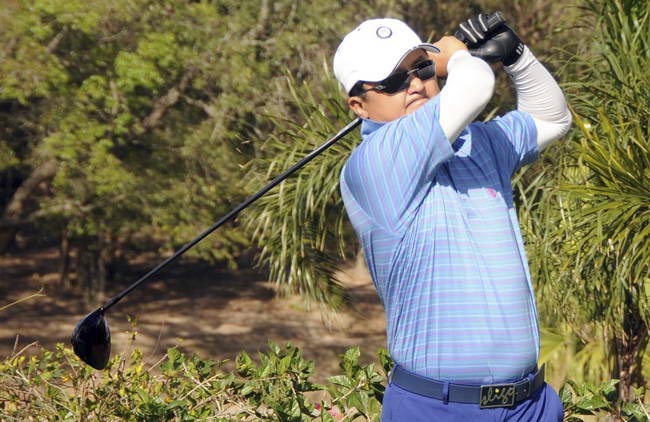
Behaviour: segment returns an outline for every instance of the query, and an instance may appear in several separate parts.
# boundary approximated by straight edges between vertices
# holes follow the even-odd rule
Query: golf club
[[[133,290],[190,249],[222,225],[235,217],[243,210],[291,175],[338,141],[358,126],[361,122],[361,118],[357,118],[348,124],[335,135],[303,158],[256,193],[248,198],[191,241],[185,245],[164,261],[144,275],[123,291],[109,300],[102,306],[87,315],[76,324],[72,334],[71,341],[74,351],[79,358],[95,369],[104,369],[110,357],[111,342],[110,331],[105,315],[106,311],[117,303]]]
[[[125,296],[194,246],[222,225],[235,217],[243,210],[335,143],[357,127],[362,122],[359,117],[349,123],[334,136],[277,177],[259,191],[237,206],[215,223],[164,261],[144,275],[123,291],[83,318],[76,325],[72,334],[71,341],[74,351],[79,358],[95,369],[104,369],[110,357],[111,342],[110,331],[105,315],[106,311],[117,303]],[[494,32],[506,21],[500,12],[496,12],[488,15],[486,35]],[[470,43],[463,34],[457,32],[455,36],[465,43]]]

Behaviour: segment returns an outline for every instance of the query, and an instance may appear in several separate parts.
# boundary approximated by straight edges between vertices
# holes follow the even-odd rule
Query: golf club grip
[[[488,29],[486,32],[486,36],[493,34],[500,26],[506,22],[506,19],[500,11],[497,11],[488,15],[487,21],[487,25]],[[467,45],[469,41],[465,35],[462,31],[458,30],[454,35],[454,36]]]
[[[250,205],[288,177],[338,141],[354,129],[361,124],[361,118],[357,118],[348,124],[335,135],[327,141],[277,177],[259,191],[237,206],[211,226],[164,261],[143,276],[126,289],[108,301],[99,309],[105,311],[117,303],[125,296],[141,284],[194,246],[222,225],[235,217],[244,209]]]

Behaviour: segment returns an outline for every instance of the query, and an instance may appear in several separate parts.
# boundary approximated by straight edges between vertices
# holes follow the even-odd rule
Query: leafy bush
[[[598,385],[594,385],[586,383],[579,383],[569,380],[561,389],[559,394],[564,406],[566,422],[579,422],[583,420],[576,415],[590,415],[607,414],[615,417],[615,420],[636,421],[646,421],[650,420],[650,416],[648,411],[640,401],[636,402],[623,402],[618,399],[617,386],[620,380],[611,380]],[[639,389],[636,396],[642,396]]]
[[[128,357],[114,356],[105,372],[97,372],[79,361],[70,348],[59,344],[54,352],[45,350],[38,356],[19,355],[5,359],[0,365],[0,419],[4,421],[186,421],[223,420],[250,421],[254,420],[291,421],[378,420],[388,365],[387,353],[382,353],[384,366],[380,374],[374,364],[364,365],[359,363],[360,352],[358,348],[349,349],[341,358],[342,374],[330,378],[327,385],[319,385],[310,380],[314,373],[314,363],[304,359],[300,350],[291,344],[282,348],[270,341],[267,353],[261,353],[255,361],[245,352],[236,357],[234,371],[224,371],[225,361],[215,362],[184,354],[176,348],[171,348],[160,362],[146,368],[141,351],[136,349]]]
[[[38,356],[27,356],[21,353],[0,362],[0,419],[4,421],[235,421],[378,421],[387,375],[391,362],[385,349],[379,352],[379,368],[374,364],[363,365],[359,362],[360,352],[358,348],[350,348],[341,357],[341,373],[328,378],[326,385],[313,383],[314,363],[304,359],[300,350],[291,344],[281,347],[270,341],[268,350],[254,359],[244,352],[236,357],[234,371],[225,370],[225,361],[215,362],[184,354],[176,348],[171,348],[159,362],[147,367],[140,351],[136,349],[127,357],[120,355],[112,358],[105,372],[97,372],[80,362],[69,348],[59,344],[55,351],[44,351]],[[566,421],[580,421],[579,415],[612,415],[618,420],[641,421],[650,420],[644,407],[639,403],[621,403],[616,399],[616,380],[598,386],[570,382],[561,389],[560,394],[566,409]]]

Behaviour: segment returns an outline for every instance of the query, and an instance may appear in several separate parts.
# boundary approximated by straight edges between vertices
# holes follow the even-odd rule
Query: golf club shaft
[[[145,281],[160,271],[170,263],[182,255],[222,225],[237,216],[242,210],[246,208],[273,188],[338,141],[358,126],[361,122],[360,117],[352,121],[326,142],[314,150],[290,168],[272,180],[269,184],[237,206],[193,240],[185,245],[171,256],[140,278],[125,290],[106,302],[100,309],[104,311],[116,304],[125,296]]]

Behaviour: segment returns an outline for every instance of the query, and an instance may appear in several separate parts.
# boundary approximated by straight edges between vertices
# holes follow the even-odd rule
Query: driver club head
[[[104,315],[104,309],[100,308],[87,315],[81,320],[77,324],[74,329],[70,340],[73,346],[73,350],[78,357],[92,367],[96,369],[104,369],[106,366],[110,357],[111,342],[109,327]]]

